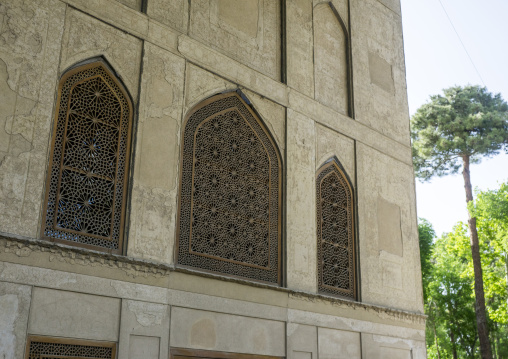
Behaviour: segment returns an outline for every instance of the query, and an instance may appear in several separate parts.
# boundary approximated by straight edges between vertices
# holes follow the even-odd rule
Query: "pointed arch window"
[[[123,225],[125,208],[132,118],[132,103],[126,90],[106,64],[100,60],[70,69],[62,76],[59,86],[50,160],[47,183],[42,234],[45,239],[121,254],[123,237]]]
[[[326,162],[318,171],[316,184],[317,202],[317,237],[318,259],[318,287],[320,291],[349,298],[356,299],[355,250],[354,198],[351,184],[339,162],[335,158]]]
[[[276,145],[262,121],[236,92],[214,96],[196,106],[187,117],[183,136],[180,199],[179,230],[177,253],[177,264],[213,272],[273,283],[280,283],[281,251],[281,164],[280,155]]]

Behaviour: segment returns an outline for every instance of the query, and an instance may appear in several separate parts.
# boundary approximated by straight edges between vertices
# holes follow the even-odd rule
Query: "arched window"
[[[132,104],[126,90],[104,62],[98,61],[72,68],[64,74],[59,85],[50,163],[47,182],[42,235],[47,239],[115,253],[121,253],[126,195],[132,116]]]
[[[350,182],[336,159],[330,159],[318,170],[316,185],[317,197],[317,232],[318,264],[318,287],[320,291],[356,299],[355,256],[355,234],[353,192]]]
[[[177,264],[213,272],[280,284],[281,249],[281,164],[280,155],[275,143],[261,120],[248,106],[236,92],[213,96],[198,105],[187,115],[182,144],[182,164],[180,198],[179,231],[177,250]]]

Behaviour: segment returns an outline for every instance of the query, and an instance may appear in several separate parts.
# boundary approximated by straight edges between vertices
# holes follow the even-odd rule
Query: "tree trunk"
[[[478,337],[479,337],[481,358],[484,359],[492,359],[492,354],[491,345],[490,345],[484,294],[481,261],[478,235],[476,225],[476,218],[469,213],[469,218],[468,222],[470,235],[470,241],[474,271],[474,284],[476,303],[475,310],[476,314]],[[470,177],[469,162],[470,159],[468,155],[463,155],[463,170],[464,186],[466,194],[466,203],[473,201],[473,195]]]
[[[499,357],[500,343],[499,334],[496,334],[496,352]],[[497,324],[496,325],[497,327]]]
[[[506,253],[505,254],[505,259],[506,275],[507,290],[508,292],[508,252]],[[507,300],[508,302],[508,297]]]
[[[437,337],[437,335],[435,323],[433,323],[433,327],[434,331],[435,341],[437,352],[438,359],[441,359],[439,347]]]
[[[452,349],[453,359],[458,359],[458,357],[456,347],[455,339],[453,331],[450,330],[449,334],[452,346]]]
[[[492,345],[493,359],[497,359],[497,352],[496,343],[495,339],[493,340],[492,341]]]

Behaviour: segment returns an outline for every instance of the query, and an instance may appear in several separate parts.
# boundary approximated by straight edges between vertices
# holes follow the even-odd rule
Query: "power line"
[[[457,36],[462,46],[468,57],[476,72],[484,86],[486,87],[486,85],[480,73],[472,59],[464,43],[461,38],[452,21],[441,0],[438,0],[451,25]]]

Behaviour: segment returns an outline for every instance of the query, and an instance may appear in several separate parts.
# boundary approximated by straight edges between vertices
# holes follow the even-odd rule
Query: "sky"
[[[500,93],[508,102],[508,0],[401,0],[409,108],[411,115],[433,95],[442,93],[442,89],[457,85],[485,85],[492,93]],[[461,172],[456,175],[432,179],[430,182],[422,183],[417,180],[416,187],[418,216],[431,222],[438,236],[445,232],[450,232],[455,224],[460,221],[467,221],[467,214],[463,178]],[[508,154],[502,154],[471,166],[471,180],[473,187],[481,190],[494,189],[501,183],[508,180]],[[442,4],[455,28],[451,25]],[[461,40],[467,51],[462,47]]]

